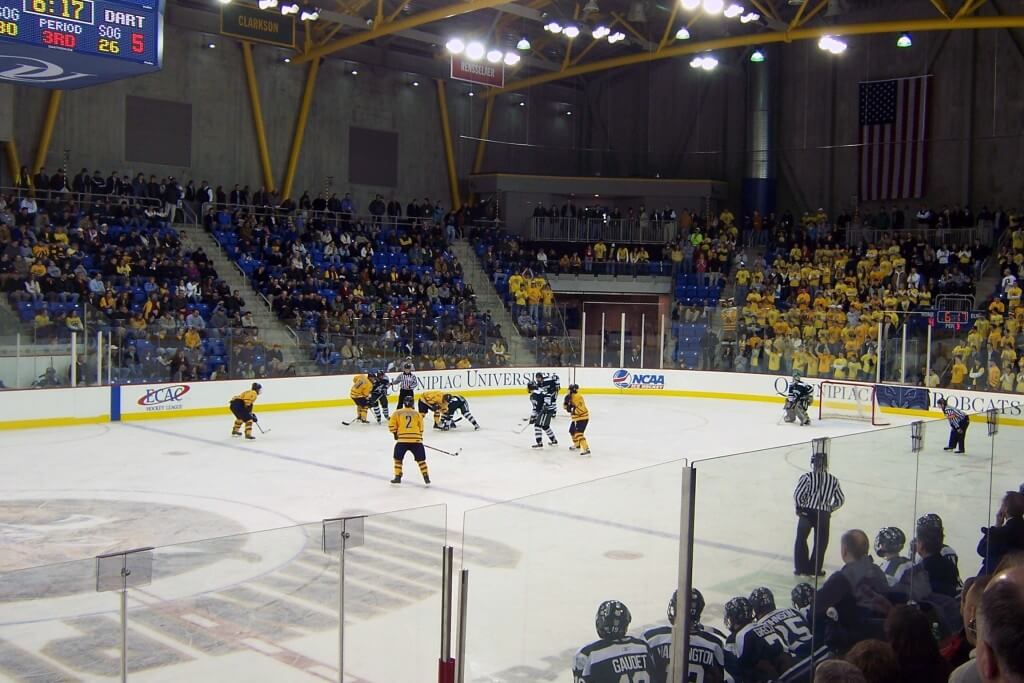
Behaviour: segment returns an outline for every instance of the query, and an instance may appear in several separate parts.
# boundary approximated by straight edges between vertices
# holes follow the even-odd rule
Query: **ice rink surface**
[[[972,424],[965,457],[942,452],[948,431],[941,422],[927,424],[921,456],[912,453],[908,419],[881,430],[862,422],[831,420],[802,427],[780,423],[780,406],[742,401],[600,395],[590,396],[589,459],[571,453],[564,414],[553,423],[560,445],[534,450],[532,427],[516,434],[529,408],[526,396],[470,399],[483,430],[428,431],[426,443],[461,455],[427,452],[433,486],[425,488],[410,457],[402,485],[390,486],[392,439],[383,426],[340,423],[353,409],[263,412],[260,425],[270,432],[250,442],[229,437],[230,416],[1,432],[0,487],[0,680],[64,681],[117,679],[117,594],[96,592],[94,555],[116,550],[155,545],[152,583],[129,592],[130,679],[149,681],[213,680],[268,681],[337,680],[337,556],[323,553],[320,519],[368,514],[364,545],[346,554],[346,680],[378,683],[436,681],[441,544],[456,546],[456,563],[470,569],[468,681],[569,681],[570,651],[593,638],[593,613],[602,599],[621,599],[632,609],[634,630],[661,621],[676,576],[681,458],[699,462],[694,580],[709,601],[705,621],[720,627],[721,603],[758,585],[770,585],[784,604],[792,587],[793,487],[809,462],[811,438],[833,436],[831,469],[843,482],[848,504],[834,516],[827,568],[838,566],[838,535],[847,528],[862,527],[871,537],[883,525],[898,525],[911,537],[915,518],[928,511],[941,513],[964,576],[976,574],[978,529],[992,517],[1003,491],[1020,485],[1024,429],[1003,427],[993,442],[979,423]]]

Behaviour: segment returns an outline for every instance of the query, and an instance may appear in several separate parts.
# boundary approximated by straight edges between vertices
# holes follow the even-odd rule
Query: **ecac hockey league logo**
[[[665,382],[664,375],[644,374],[633,374],[625,369],[619,369],[612,376],[612,381],[615,386],[622,389],[664,389]]]
[[[190,389],[189,385],[182,384],[178,385],[165,386],[146,390],[144,394],[138,399],[137,404],[144,407],[148,410],[172,410],[181,408],[181,400],[184,395],[188,393]]]

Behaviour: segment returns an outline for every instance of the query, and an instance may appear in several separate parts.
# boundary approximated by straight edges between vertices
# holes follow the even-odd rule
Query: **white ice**
[[[470,570],[468,681],[569,681],[570,651],[593,638],[593,615],[599,601],[615,597],[631,607],[635,629],[661,621],[676,576],[681,463],[758,450],[698,464],[694,582],[708,598],[706,621],[719,626],[722,601],[768,584],[784,604],[792,587],[793,485],[809,463],[811,438],[833,436],[831,468],[844,484],[848,504],[833,517],[827,568],[838,566],[838,534],[856,526],[872,535],[882,526],[895,524],[911,535],[915,518],[925,512],[941,513],[964,576],[976,574],[978,529],[989,522],[1004,490],[1019,486],[1022,429],[1003,427],[993,443],[982,424],[971,425],[966,457],[942,452],[948,430],[941,421],[927,425],[922,455],[912,454],[909,428],[874,429],[864,423],[831,420],[802,427],[779,423],[779,405],[722,400],[589,395],[592,418],[587,434],[594,456],[572,454],[564,415],[553,423],[560,445],[531,450],[532,428],[516,434],[529,407],[524,396],[470,399],[482,431],[428,432],[426,443],[461,455],[427,452],[433,486],[423,487],[414,462],[406,458],[404,484],[390,486],[392,437],[378,425],[340,425],[353,409],[264,412],[259,425],[271,431],[251,443],[229,437],[230,415],[1,433],[0,571],[21,570],[0,576],[0,680],[116,680],[117,596],[95,592],[95,554],[155,545],[153,582],[129,592],[132,681],[208,680],[293,681],[337,680],[337,558],[322,552],[320,519],[368,514],[364,544],[346,554],[346,680],[385,683],[436,681],[441,544],[456,547],[456,563]]]

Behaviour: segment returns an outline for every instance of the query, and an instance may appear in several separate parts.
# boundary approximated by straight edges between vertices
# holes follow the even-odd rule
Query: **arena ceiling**
[[[718,0],[726,8],[734,4],[743,7],[743,14],[731,18],[706,12],[702,0],[469,0],[317,0],[323,4],[318,22],[305,25],[305,36],[292,63],[301,64],[323,57],[342,57],[346,50],[360,44],[399,50],[432,59],[447,60],[445,44],[451,37],[480,40],[490,47],[517,52],[523,59],[513,67],[506,67],[505,88],[488,90],[489,96],[582,75],[684,55],[818,39],[825,35],[850,36],[883,33],[921,32],[966,29],[1004,28],[1013,32],[1024,27],[1024,9],[1020,0]],[[576,26],[580,32],[574,39],[544,29],[551,22]],[[593,38],[593,29],[602,26],[625,37],[612,45],[606,38]],[[530,43],[529,49],[516,51],[516,44],[525,37]],[[687,29],[689,37],[676,37],[680,29]],[[683,6],[684,1],[698,6],[693,10]],[[1014,34],[1019,50],[1024,43]]]

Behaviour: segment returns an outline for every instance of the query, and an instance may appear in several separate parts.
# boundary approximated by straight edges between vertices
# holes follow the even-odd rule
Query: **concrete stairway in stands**
[[[510,314],[496,290],[490,277],[483,269],[480,262],[469,241],[465,240],[456,240],[452,245],[452,250],[462,265],[465,281],[472,286],[476,296],[477,309],[482,313],[490,310],[493,321],[500,326],[506,340],[512,364],[520,366],[536,366],[537,358],[531,344],[521,336]]]
[[[178,223],[175,227],[190,250],[201,247],[212,262],[218,274],[232,290],[238,290],[246,303],[246,310],[251,311],[261,338],[268,347],[274,344],[280,344],[285,362],[294,366],[298,374],[310,374],[313,364],[298,343],[295,337],[273,312],[264,299],[250,284],[236,264],[229,258],[214,239],[199,226]]]

